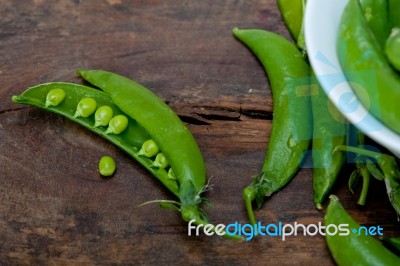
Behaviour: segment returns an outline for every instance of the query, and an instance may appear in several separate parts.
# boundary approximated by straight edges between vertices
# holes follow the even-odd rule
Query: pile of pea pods
[[[266,198],[283,188],[297,173],[311,147],[313,167],[313,198],[316,209],[323,210],[323,203],[330,198],[325,217],[325,224],[348,224],[355,228],[360,227],[344,209],[336,196],[330,194],[349,153],[355,155],[354,171],[349,178],[349,189],[353,194],[356,184],[363,183],[358,204],[365,205],[370,179],[375,178],[385,182],[389,198],[397,214],[400,215],[400,172],[395,157],[369,150],[364,146],[368,139],[354,127],[348,123],[329,101],[328,97],[319,85],[307,60],[307,49],[303,29],[303,18],[306,0],[277,0],[279,8],[293,40],[289,40],[275,33],[260,29],[233,29],[233,35],[251,50],[263,65],[270,81],[274,104],[274,116],[269,142],[261,171],[243,191],[243,198],[251,225],[257,224],[253,209],[255,204],[260,209]],[[103,70],[78,70],[77,75],[95,87],[63,82],[44,83],[30,88],[11,99],[16,103],[32,105],[66,117],[103,137],[123,150],[135,159],[179,199],[158,201],[162,206],[179,211],[182,219],[187,222],[194,220],[196,224],[215,228],[208,219],[201,205],[208,200],[201,195],[207,188],[205,165],[201,152],[192,134],[170,107],[151,91],[128,78]],[[379,91],[367,91],[372,95],[384,95],[379,102],[371,102],[371,113],[400,134],[400,111],[393,100],[400,98],[400,19],[396,11],[400,11],[400,1],[388,0],[349,0],[342,16],[339,33],[338,52],[341,65],[350,78],[369,88],[359,73],[365,68],[384,69],[378,72]],[[400,265],[400,258],[371,236],[350,235],[346,238],[327,234],[326,241],[334,259],[340,265]],[[115,173],[115,162],[110,156],[103,156],[99,162],[100,175],[111,176]],[[385,243],[399,249],[400,238],[384,238]],[[236,240],[242,237],[225,235]],[[360,57],[368,51],[370,56]],[[305,90],[299,93],[298,88]]]
[[[325,201],[330,198],[325,217],[325,224],[348,224],[356,228],[360,227],[344,209],[335,195],[329,195],[346,161],[346,156],[355,154],[353,161],[354,171],[349,177],[348,186],[352,193],[361,179],[362,186],[358,204],[365,205],[371,177],[384,181],[389,199],[397,215],[400,215],[400,172],[395,157],[366,148],[367,138],[347,121],[333,105],[318,83],[307,60],[307,45],[304,38],[303,17],[306,4],[306,0],[278,0],[278,6],[294,42],[272,32],[258,29],[233,29],[233,35],[251,50],[263,65],[270,81],[273,95],[274,107],[274,118],[270,138],[261,172],[242,192],[250,222],[255,225],[256,221],[253,211],[253,201],[260,209],[265,198],[284,187],[295,175],[305,156],[310,144],[312,148],[313,178],[313,196],[316,209],[321,210]],[[372,114],[393,130],[399,133],[400,110],[395,99],[400,99],[400,77],[398,65],[400,46],[399,22],[400,1],[374,0],[349,0],[341,18],[337,42],[337,50],[340,63],[348,79],[362,85],[372,99],[381,99],[372,103],[370,110]],[[350,235],[346,237],[326,234],[327,245],[336,263],[340,265],[399,265],[400,258],[371,236]],[[377,74],[377,86],[371,86],[362,74],[365,69],[375,69]],[[383,238],[386,244],[397,249],[400,238]],[[308,92],[299,93],[298,88],[304,88],[303,84],[308,84]]]

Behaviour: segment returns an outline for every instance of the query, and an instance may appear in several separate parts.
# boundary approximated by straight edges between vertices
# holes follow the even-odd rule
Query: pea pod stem
[[[387,193],[390,201],[398,216],[400,215],[400,171],[397,164],[396,159],[392,156],[385,154],[365,149],[359,147],[340,145],[336,147],[335,151],[349,152],[369,157],[374,159],[379,167],[383,174],[383,178],[385,183]]]
[[[357,154],[354,159],[355,165],[355,169],[352,173],[349,179],[348,184],[350,190],[352,194],[354,194],[353,187],[355,187],[360,177],[361,177],[362,181],[362,188],[358,199],[357,204],[361,205],[365,205],[366,199],[367,198],[371,175],[369,166],[371,165],[371,161],[365,158],[365,156]],[[349,124],[348,145],[359,146],[363,146],[365,141],[365,135],[354,126]],[[342,151],[341,154],[345,154]]]
[[[365,205],[365,202],[367,197],[370,181],[371,174],[370,173],[368,169],[365,165],[360,165],[362,166],[358,166],[363,183],[362,188],[357,204],[361,205]]]
[[[244,199],[246,209],[250,223],[250,224],[254,225],[258,224],[257,223],[253,210],[253,203],[256,199],[257,193],[258,193],[258,189],[254,189],[253,186],[247,186],[243,191],[243,201]],[[264,197],[264,195],[261,196]]]
[[[268,145],[261,173],[243,191],[243,197],[251,224],[256,225],[252,204],[255,200],[259,208],[263,203],[264,197],[269,196],[283,187],[293,178],[299,168],[309,146],[312,132],[311,125],[311,107],[308,86],[299,86],[299,82],[309,78],[309,67],[294,44],[283,37],[268,31],[252,29],[243,30],[237,28],[233,30],[233,35],[250,49],[260,61],[266,70],[272,89],[274,105],[274,117]]]
[[[331,234],[326,234],[326,242],[333,258],[339,266],[344,265],[400,265],[400,257],[398,257],[387,249],[376,239],[369,235],[360,234],[360,235],[349,232],[349,235]],[[358,230],[360,226],[348,213],[343,207],[335,195],[331,195],[329,205],[328,205],[324,221],[325,226],[333,224],[339,227],[342,225],[348,225],[349,230],[355,229]]]

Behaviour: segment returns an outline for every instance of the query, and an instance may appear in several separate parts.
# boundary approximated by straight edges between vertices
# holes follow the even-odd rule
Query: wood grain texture
[[[160,209],[156,204],[140,208],[136,206],[151,199],[174,199],[149,173],[124,153],[106,141],[72,122],[41,110],[11,103],[10,97],[38,83],[57,81],[82,82],[73,73],[80,68],[106,69],[129,77],[151,89],[169,104],[189,126],[203,152],[212,189],[206,193],[213,207],[206,209],[213,223],[248,222],[241,197],[241,191],[260,170],[271,126],[273,103],[267,77],[255,57],[242,45],[232,37],[231,29],[236,26],[244,28],[264,28],[289,37],[274,0],[185,1],[159,0],[113,0],[95,1],[73,0],[45,1],[0,0],[1,12],[0,23],[0,264],[30,265],[165,264],[250,265],[267,264],[278,265],[305,264],[312,265],[333,265],[323,237],[291,237],[285,241],[272,237],[265,237],[242,243],[215,237],[188,237],[186,225],[177,213]],[[256,213],[258,219],[266,223],[281,221],[285,223],[317,223],[323,221],[323,213],[316,211],[312,203],[312,178],[310,169],[302,169],[288,186],[266,201],[262,209]],[[350,213],[361,223],[368,225],[382,225],[386,235],[398,234],[399,228],[395,215],[386,197],[383,184],[373,180],[367,207],[359,208],[346,186],[348,173],[344,173],[341,180],[334,190]],[[113,156],[117,163],[117,171],[114,177],[105,179],[97,175],[97,159],[106,154]]]

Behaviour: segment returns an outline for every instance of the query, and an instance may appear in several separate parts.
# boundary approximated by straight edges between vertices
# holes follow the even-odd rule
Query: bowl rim
[[[304,19],[304,29],[308,55],[310,63],[321,86],[332,102],[347,120],[355,126],[366,135],[379,144],[393,152],[398,158],[400,154],[400,135],[390,129],[369,113],[365,107],[358,100],[344,74],[339,62],[336,51],[336,44],[337,34],[340,22],[340,16],[349,0],[307,0],[306,9]],[[346,94],[351,106],[357,106],[356,110],[349,111],[349,105],[339,99]]]

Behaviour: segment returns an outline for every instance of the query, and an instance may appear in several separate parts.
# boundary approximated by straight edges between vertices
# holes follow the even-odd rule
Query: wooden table
[[[217,237],[188,237],[187,226],[177,213],[161,209],[157,204],[136,208],[138,204],[157,199],[175,199],[146,170],[124,153],[103,139],[70,121],[41,110],[11,103],[10,97],[36,84],[55,81],[83,82],[73,74],[79,68],[105,69],[130,77],[154,91],[176,111],[194,134],[203,153],[212,190],[205,193],[213,205],[206,209],[212,223],[248,223],[240,192],[260,170],[268,140],[273,110],[272,97],[266,74],[256,58],[231,35],[232,27],[268,29],[289,37],[274,0],[232,1],[113,0],[93,1],[70,0],[44,1],[0,0],[0,61],[0,264],[76,264],[87,265],[110,264],[187,264],[228,265],[289,264],[327,265],[333,264],[323,236],[296,236],[283,241],[277,237],[260,237],[248,242],[236,242]],[[323,221],[323,212],[315,211],[312,201],[312,169],[301,169],[292,182],[268,200],[256,216],[262,223],[317,223]],[[399,234],[399,227],[396,216],[386,196],[383,183],[373,180],[367,205],[363,208],[356,206],[356,199],[347,188],[348,172],[344,172],[333,191],[359,223],[370,225],[381,225],[387,235]],[[107,153],[117,160],[117,173],[111,178],[101,178],[97,172],[97,160]]]

